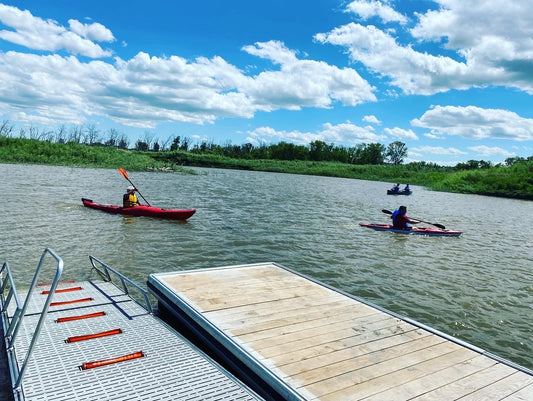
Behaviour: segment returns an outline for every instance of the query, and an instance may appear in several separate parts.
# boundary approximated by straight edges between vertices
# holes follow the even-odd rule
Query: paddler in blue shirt
[[[393,223],[393,227],[397,229],[408,230],[412,229],[409,227],[408,223],[414,224],[418,224],[420,222],[418,221],[413,221],[411,220],[406,216],[407,208],[406,206],[401,206],[396,210],[395,210],[391,216],[391,217]]]
[[[123,207],[127,208],[128,207],[134,207],[140,205],[140,203],[137,198],[135,194],[135,187],[131,186],[127,187],[127,191],[123,196]]]

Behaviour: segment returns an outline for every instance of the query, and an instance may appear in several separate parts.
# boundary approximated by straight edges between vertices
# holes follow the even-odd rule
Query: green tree
[[[175,136],[173,140],[171,145],[170,148],[171,151],[174,151],[179,149],[181,137],[179,136]]]
[[[352,158],[353,164],[364,165],[368,164],[379,165],[384,164],[385,154],[385,146],[381,144],[377,143],[372,143],[370,144],[360,144],[355,147]]]
[[[407,148],[405,143],[398,141],[396,141],[389,144],[385,154],[386,158],[390,164],[398,165],[403,163],[405,157],[407,157]]]
[[[331,161],[333,154],[333,144],[328,145],[324,142],[319,140],[315,140],[309,144],[309,155],[311,160],[316,161]]]
[[[135,150],[142,151],[148,151],[149,149],[149,144],[146,142],[139,140],[136,143]]]
[[[269,159],[284,160],[307,160],[309,153],[307,147],[300,145],[295,145],[295,144],[282,141],[278,143],[269,146],[267,154]]]

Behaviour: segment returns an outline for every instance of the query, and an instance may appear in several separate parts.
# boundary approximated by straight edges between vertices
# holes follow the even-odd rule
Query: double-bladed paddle
[[[417,221],[432,225],[442,229],[445,229],[445,226],[441,224],[437,223],[433,223],[422,220],[415,217],[412,217],[413,220],[417,220]],[[382,209],[382,212],[387,214],[391,215],[394,213],[390,211],[385,209]]]
[[[119,168],[118,171],[134,188],[139,194],[149,207],[150,206],[151,206],[150,204],[144,197],[140,192],[129,178],[128,174],[123,168]]]

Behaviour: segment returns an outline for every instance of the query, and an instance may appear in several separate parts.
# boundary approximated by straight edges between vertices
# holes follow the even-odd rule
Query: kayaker
[[[405,185],[403,192],[404,190],[404,192],[408,192],[410,191],[410,187],[408,183]]]
[[[391,191],[395,193],[399,192],[400,188],[400,184],[398,183],[392,187],[391,190]]]
[[[134,207],[140,205],[140,203],[137,198],[135,192],[136,191],[135,187],[131,186],[127,187],[127,191],[123,196],[123,207],[127,208],[128,207]]]
[[[391,216],[392,221],[393,223],[393,227],[397,229],[409,230],[411,229],[408,224],[409,223],[413,224],[417,224],[420,222],[411,220],[406,216],[407,208],[406,206],[401,206],[396,210],[395,210]]]

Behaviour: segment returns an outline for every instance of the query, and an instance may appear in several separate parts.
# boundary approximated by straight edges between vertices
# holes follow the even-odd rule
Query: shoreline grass
[[[401,164],[358,165],[338,162],[291,160],[257,159],[236,159],[220,155],[179,150],[173,151],[141,151],[115,148],[110,146],[96,146],[74,143],[57,143],[32,139],[4,137],[0,136],[0,163],[23,164],[37,164],[78,167],[121,168],[134,171],[171,171],[190,174],[197,174],[194,170],[186,167],[205,167],[235,169],[349,178],[393,183],[397,182],[423,186],[436,191],[484,195],[529,200],[533,200],[533,160],[525,160],[509,166],[500,165],[474,169],[461,169],[419,163]]]

